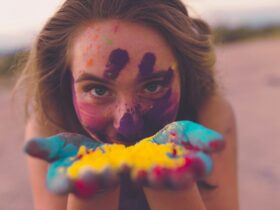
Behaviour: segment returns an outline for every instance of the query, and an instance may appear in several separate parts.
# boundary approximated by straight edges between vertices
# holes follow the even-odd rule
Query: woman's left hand
[[[152,137],[151,141],[159,145],[169,143],[170,142],[183,147],[187,150],[186,154],[178,154],[177,147],[174,146],[174,154],[166,153],[167,158],[176,162],[183,159],[184,163],[179,166],[173,167],[168,167],[154,166],[150,169],[146,171],[147,175],[143,182],[145,186],[163,189],[186,189],[194,182],[205,177],[211,173],[213,166],[213,162],[210,154],[222,150],[225,144],[223,140],[223,136],[218,133],[199,124],[189,121],[178,121],[167,125]],[[154,159],[160,158],[158,156]]]
[[[153,137],[153,142],[160,144],[164,144],[168,142],[174,142],[175,144],[182,145],[190,151],[186,157],[188,160],[188,166],[182,171],[175,171],[167,176],[158,180],[154,179],[153,181],[158,181],[157,185],[163,187],[159,190],[149,187],[144,188],[145,195],[152,210],[165,210],[174,209],[181,210],[179,209],[190,210],[204,210],[206,209],[200,195],[197,187],[194,182],[210,174],[213,168],[213,163],[210,153],[221,151],[224,148],[225,144],[223,136],[218,133],[199,124],[189,121],[178,121],[167,125]],[[157,172],[164,176],[164,173]],[[172,183],[172,188],[170,188],[170,183]],[[171,189],[181,189],[179,190],[169,190]]]

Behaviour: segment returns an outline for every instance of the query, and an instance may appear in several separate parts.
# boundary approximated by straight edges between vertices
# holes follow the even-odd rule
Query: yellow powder
[[[138,172],[143,170],[147,171],[151,169],[156,166],[158,166],[170,169],[174,169],[183,165],[185,162],[184,156],[189,152],[183,147],[173,143],[159,144],[152,142],[152,137],[149,137],[132,146],[127,147],[123,145],[119,144],[105,144],[95,150],[90,149],[86,149],[86,147],[82,146],[80,148],[77,156],[77,160],[67,169],[67,173],[70,178],[76,179],[86,171],[90,170],[97,174],[102,172],[106,169],[112,170],[116,172],[120,172],[124,166],[131,168],[132,177],[136,176]],[[176,152],[174,155],[174,150]]]

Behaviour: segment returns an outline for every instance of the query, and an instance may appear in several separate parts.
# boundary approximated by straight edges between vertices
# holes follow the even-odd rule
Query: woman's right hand
[[[78,198],[90,198],[94,197],[98,195],[107,194],[106,191],[111,191],[117,187],[117,183],[110,180],[113,177],[107,177],[108,180],[101,180],[90,172],[86,173],[79,177],[75,180],[69,179],[67,175],[67,168],[74,162],[80,146],[85,146],[86,148],[90,148],[94,149],[101,145],[93,140],[85,136],[79,134],[71,133],[62,133],[57,135],[46,138],[34,138],[27,142],[25,146],[25,152],[31,156],[44,160],[50,163],[47,174],[46,182],[48,190],[56,194],[63,195],[67,194],[72,193]],[[111,183],[111,186],[102,186],[102,183]],[[101,178],[104,179],[104,176]]]

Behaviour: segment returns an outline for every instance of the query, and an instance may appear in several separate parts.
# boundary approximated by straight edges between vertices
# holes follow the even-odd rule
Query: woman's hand
[[[74,193],[77,197],[88,198],[98,193],[102,193],[102,190],[106,191],[105,188],[113,187],[114,184],[111,182],[110,177],[100,177],[94,176],[90,173],[85,173],[76,180],[72,180],[67,177],[67,168],[76,160],[75,158],[81,145],[87,148],[95,149],[102,144],[98,143],[87,137],[79,134],[69,133],[62,133],[57,135],[46,138],[35,138],[27,142],[25,146],[25,152],[34,157],[42,159],[50,163],[47,174],[47,178],[46,182],[48,190],[56,194],[65,195],[63,194]],[[113,186],[104,186],[110,182]]]
[[[197,123],[190,121],[177,121],[167,125],[162,129],[153,137],[153,141],[159,144],[164,144],[170,142],[185,146],[188,149],[199,151],[207,152],[207,153],[211,152],[215,152],[219,151],[224,148],[225,144],[224,140],[222,135],[215,131],[207,128]]]
[[[184,147],[189,151],[183,157],[186,163],[177,168],[168,169],[160,167],[153,167],[153,169],[148,171],[147,178],[148,187],[158,187],[162,189],[184,189],[191,185],[193,182],[203,178],[211,173],[213,166],[213,162],[210,156],[211,153],[220,151],[224,146],[223,136],[218,133],[199,124],[189,121],[178,121],[167,125],[152,137],[152,142],[159,144],[173,143]],[[175,146],[173,154],[166,154],[171,159],[175,160],[182,157],[178,155]]]
[[[224,148],[225,144],[223,140],[223,136],[216,132],[198,124],[188,121],[180,121],[169,124],[161,130],[153,137],[153,141],[160,144],[164,144],[168,142],[173,142],[180,145],[182,145],[191,151],[187,156],[189,164],[185,169],[185,173],[179,174],[175,170],[174,174],[178,176],[174,178],[171,176],[165,176],[165,182],[170,183],[171,182],[181,190],[174,191],[168,190],[158,190],[147,187],[144,188],[145,195],[152,210],[167,210],[172,209],[206,210],[205,206],[202,200],[197,187],[194,182],[210,174],[213,167],[213,162],[210,156],[211,153],[220,151]]]

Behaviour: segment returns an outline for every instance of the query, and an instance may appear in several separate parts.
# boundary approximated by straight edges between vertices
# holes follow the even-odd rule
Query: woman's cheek
[[[84,102],[79,102],[78,100],[74,100],[74,104],[75,110],[82,126],[88,131],[92,133],[95,132],[102,130],[105,128],[108,122],[108,118],[106,116],[106,112],[104,108],[97,105],[92,104]]]
[[[148,135],[152,135],[156,132],[162,128],[167,124],[173,122],[176,118],[178,112],[179,104],[179,94],[175,93],[170,89],[162,97],[156,100],[154,100],[149,110],[148,110],[142,115],[145,126],[144,130]]]

